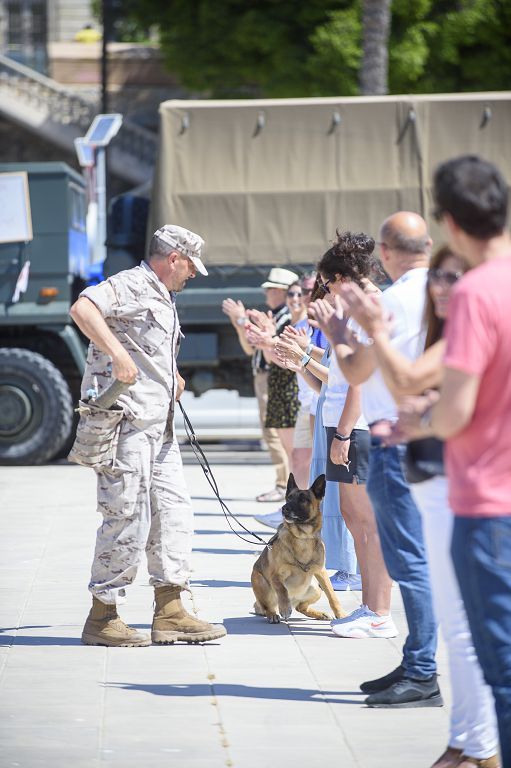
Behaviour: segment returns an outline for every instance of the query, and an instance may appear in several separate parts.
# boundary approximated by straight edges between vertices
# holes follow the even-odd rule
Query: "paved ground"
[[[0,468],[0,572],[0,768],[140,768],[201,768],[289,766],[296,768],[400,768],[429,767],[447,743],[448,709],[372,710],[364,707],[359,682],[389,671],[398,664],[406,627],[397,588],[393,590],[393,612],[402,634],[394,640],[342,640],[331,635],[327,622],[315,622],[293,615],[289,624],[271,625],[250,613],[253,600],[249,578],[256,548],[232,535],[198,465],[187,461],[185,470],[197,510],[192,600],[204,619],[224,622],[230,635],[215,645],[108,649],[81,646],[78,638],[90,604],[86,587],[98,518],[94,510],[95,481],[92,471],[64,464],[41,467]],[[214,473],[230,507],[246,525],[263,533],[250,513],[273,507],[252,502],[255,494],[271,486],[272,470],[255,455],[215,455]],[[146,572],[141,570],[122,615],[135,626],[150,626],[152,595]],[[357,592],[342,597],[346,609],[357,606]],[[445,699],[450,699],[446,675],[441,680]],[[442,645],[439,654],[440,671],[446,671]]]

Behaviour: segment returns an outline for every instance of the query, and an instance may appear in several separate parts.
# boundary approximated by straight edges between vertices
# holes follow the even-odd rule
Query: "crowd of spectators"
[[[264,435],[276,470],[275,488],[258,496],[258,501],[283,502],[288,471],[292,471],[300,487],[307,487],[324,471],[328,489],[323,504],[323,537],[333,588],[361,590],[361,605],[347,617],[332,621],[332,632],[342,638],[391,638],[398,633],[390,611],[392,580],[399,585],[408,625],[400,666],[380,677],[360,683],[369,707],[434,707],[443,705],[436,669],[437,626],[442,630],[447,649],[452,698],[449,742],[433,768],[511,768],[511,442],[508,429],[511,425],[511,240],[507,227],[508,189],[497,167],[469,154],[440,164],[433,179],[434,215],[440,223],[445,242],[433,245],[424,217],[404,210],[390,215],[380,226],[377,243],[369,234],[340,230],[330,248],[317,261],[316,272],[300,276],[287,268],[273,268],[264,284],[268,313],[246,308],[230,298],[223,303],[246,353],[251,355]],[[279,509],[255,517],[269,527],[279,527],[283,518]]]

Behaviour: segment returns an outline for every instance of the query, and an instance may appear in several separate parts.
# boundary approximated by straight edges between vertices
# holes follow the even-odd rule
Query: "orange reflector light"
[[[57,296],[58,296],[59,292],[58,288],[54,287],[44,287],[39,290],[39,296],[42,298],[53,298]]]

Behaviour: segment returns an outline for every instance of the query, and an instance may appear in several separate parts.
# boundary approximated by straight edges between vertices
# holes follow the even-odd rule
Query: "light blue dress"
[[[326,485],[326,491],[322,506],[323,517],[322,538],[325,545],[327,570],[344,571],[353,574],[357,572],[357,561],[355,553],[353,538],[347,528],[340,512],[339,499],[339,483],[330,481]],[[326,432],[322,422],[322,406],[324,401],[327,385],[323,383],[317,405],[313,439],[312,456],[310,468],[309,485],[321,474],[326,472],[326,455],[327,451]],[[326,366],[330,362],[326,351],[321,362]]]

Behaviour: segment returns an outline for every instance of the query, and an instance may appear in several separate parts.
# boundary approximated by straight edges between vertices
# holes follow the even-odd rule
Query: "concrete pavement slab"
[[[332,636],[328,622],[316,622],[294,614],[288,624],[271,625],[252,614],[251,568],[260,550],[256,544],[240,540],[232,533],[199,467],[185,457],[185,472],[196,510],[192,585],[193,597],[188,606],[210,621],[224,621],[229,635],[220,641],[202,646],[182,645],[127,649],[110,649],[81,646],[79,637],[91,600],[86,588],[99,518],[95,511],[95,474],[64,463],[41,467],[0,468],[1,573],[0,606],[0,748],[3,768],[69,768],[151,768],[263,768],[271,766],[321,768],[334,764],[346,768],[428,768],[447,744],[448,714],[447,708],[390,711],[365,708],[359,682],[387,672],[399,663],[406,625],[398,588],[393,590],[393,614],[401,634],[393,640],[345,640]],[[230,457],[228,464],[215,452],[213,470],[220,489],[243,524],[267,540],[273,532],[256,523],[251,515],[273,511],[273,505],[255,503],[255,495],[272,486],[273,472],[269,464],[250,463],[250,456]],[[120,614],[136,627],[150,630],[153,593],[143,566]],[[439,658],[443,694],[449,699],[444,650],[440,643]],[[339,593],[346,611],[357,607],[361,593]]]

